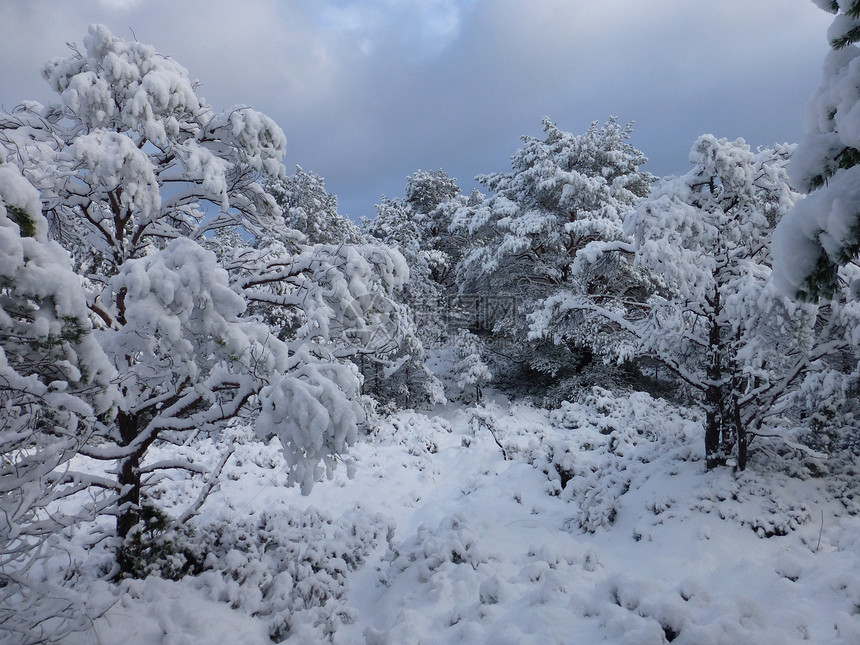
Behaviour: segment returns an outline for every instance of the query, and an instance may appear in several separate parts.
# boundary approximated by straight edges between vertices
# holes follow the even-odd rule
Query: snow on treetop
[[[178,135],[179,123],[175,117],[181,114],[194,115],[200,119],[201,124],[210,116],[208,108],[196,94],[195,83],[189,78],[187,70],[175,61],[157,53],[151,46],[135,42],[127,42],[115,36],[103,25],[92,25],[84,42],[85,54],[78,52],[70,58],[55,58],[43,68],[42,74],[56,92],[60,93],[63,103],[74,112],[82,122],[93,128],[101,128],[139,130],[154,142],[165,143],[169,137]]]

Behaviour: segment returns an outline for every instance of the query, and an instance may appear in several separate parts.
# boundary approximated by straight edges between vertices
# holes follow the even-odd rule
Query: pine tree
[[[458,260],[463,241],[462,237],[448,233],[452,214],[469,200],[461,194],[456,181],[441,170],[428,172],[419,170],[407,178],[404,198],[383,198],[377,207],[377,217],[362,221],[363,231],[371,238],[395,249],[403,255],[409,270],[409,278],[400,297],[412,333],[388,359],[388,366],[382,366],[383,379],[377,377],[378,370],[371,360],[372,370],[362,369],[375,396],[390,400],[395,395],[404,400],[434,402],[444,401],[441,384],[425,367],[426,347],[438,346],[447,342],[450,329],[454,268]]]
[[[664,178],[627,219],[625,227],[632,235],[633,264],[647,271],[657,288],[647,299],[618,310],[601,305],[599,299],[581,293],[556,302],[554,315],[562,320],[569,312],[583,311],[598,314],[629,336],[624,350],[632,356],[658,360],[697,394],[706,414],[704,433],[706,461],[709,468],[735,460],[740,470],[746,466],[749,438],[764,426],[778,402],[788,400],[804,375],[821,367],[820,361],[846,342],[836,331],[822,335],[829,323],[813,305],[800,305],[779,294],[771,278],[770,238],[775,225],[801,196],[790,188],[785,169],[792,149],[786,146],[752,152],[743,140],[730,141],[705,135],[694,144],[690,157],[695,167],[684,176]],[[622,251],[598,242],[583,252],[597,260],[604,254]]]
[[[857,63],[860,58],[860,1],[814,0],[821,8],[837,15],[827,35],[832,49],[825,61],[822,82],[808,107],[806,136],[795,151],[789,171],[793,184],[809,196],[798,204],[781,222],[774,236],[774,271],[779,288],[787,295],[811,301],[832,296],[839,290],[839,267],[856,261],[860,252],[860,103],[860,68]]]
[[[337,197],[327,192],[324,179],[297,166],[295,174],[268,180],[265,188],[274,198],[277,204],[281,207],[287,228],[301,232],[305,237],[304,241],[309,244],[339,244],[343,243],[356,244],[361,242],[361,232],[353,222],[339,213]]]
[[[91,27],[82,50],[48,64],[42,72],[61,100],[47,107],[29,101],[0,120],[0,143],[40,192],[53,237],[67,247],[88,290],[86,305],[100,326],[98,339],[117,371],[122,394],[115,417],[103,419],[98,441],[81,448],[90,457],[116,462],[116,481],[77,474],[79,483],[99,486],[114,500],[110,509],[116,516],[118,575],[137,574],[146,471],[200,472],[193,464],[147,462],[152,446],[180,442],[200,429],[216,432],[222,423],[248,408],[259,417],[255,428],[261,437],[279,436],[290,465],[290,480],[307,490],[336,464],[336,457],[353,442],[364,414],[358,401],[360,380],[355,367],[338,352],[348,343],[341,332],[345,318],[365,315],[360,298],[371,292],[386,298],[407,276],[401,257],[382,247],[304,246],[301,233],[288,229],[281,210],[261,182],[283,179],[284,134],[271,119],[245,106],[218,113],[202,101],[184,67],[145,44],[124,41],[98,25]],[[271,306],[290,310],[297,325],[278,337],[256,316]],[[225,239],[246,241],[227,250]]]
[[[375,218],[363,220],[362,227],[367,234],[400,251],[406,259],[411,274],[405,292],[405,299],[426,324],[424,340],[432,340],[431,328],[440,335],[445,331],[433,328],[439,317],[436,307],[442,306],[454,292],[455,270],[467,241],[464,236],[450,230],[454,212],[477,198],[462,195],[456,181],[441,170],[428,172],[419,170],[406,179],[405,197],[394,198],[383,197]]]
[[[533,368],[552,374],[582,361],[589,349],[562,343],[552,343],[533,333],[530,343],[523,343],[529,331],[530,315],[543,310],[547,300],[585,276],[572,274],[576,255],[592,241],[623,242],[623,218],[649,190],[654,177],[640,168],[648,161],[629,141],[633,125],[621,126],[614,117],[601,127],[595,121],[582,136],[564,132],[546,118],[543,122],[545,138],[524,137],[524,146],[513,155],[511,172],[483,176],[479,178],[494,194],[480,203],[459,209],[451,229],[469,237],[471,243],[458,265],[458,278],[461,292],[480,295],[489,300],[508,298],[516,301],[516,307],[488,307],[488,324],[497,336],[516,339],[524,358]],[[597,289],[598,278],[594,277],[592,288]]]

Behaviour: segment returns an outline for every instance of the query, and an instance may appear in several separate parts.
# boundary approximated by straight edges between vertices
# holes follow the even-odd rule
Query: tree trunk
[[[747,464],[748,450],[748,438],[745,427],[738,427],[738,470],[742,471],[745,470]]]
[[[724,465],[725,461],[721,448],[722,423],[721,402],[721,392],[719,386],[708,386],[705,395],[706,415],[705,440],[706,466],[708,470],[720,465]]]
[[[119,465],[118,482],[123,491],[119,500],[116,527],[118,541],[116,555],[121,577],[131,576],[135,572],[139,546],[135,546],[134,533],[139,530],[140,518],[141,486],[140,463],[146,447],[142,447],[131,455],[121,460]],[[128,446],[139,434],[139,417],[121,411],[117,416],[117,421],[121,439],[121,445]]]
[[[722,448],[722,442],[725,412],[721,382],[723,378],[723,371],[721,349],[721,327],[718,321],[720,313],[720,293],[716,290],[713,301],[709,303],[713,308],[710,320],[708,351],[708,363],[706,374],[708,383],[705,390],[706,421],[705,440],[706,466],[708,470],[726,463],[725,454]]]
[[[748,448],[748,438],[746,428],[742,421],[739,407],[735,396],[733,403],[733,420],[737,442],[738,458],[737,467],[739,471],[745,470],[747,464]]]

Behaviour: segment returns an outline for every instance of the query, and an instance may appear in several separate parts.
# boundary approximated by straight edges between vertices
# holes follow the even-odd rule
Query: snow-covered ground
[[[746,472],[737,474],[728,468],[704,471],[701,420],[695,413],[637,394],[619,398],[598,390],[584,401],[548,411],[493,395],[479,408],[454,404],[426,413],[404,411],[382,421],[352,449],[353,465],[336,469],[333,480],[317,485],[308,497],[285,485],[286,475],[277,444],[259,444],[247,428],[235,426],[236,450],[224,470],[221,487],[210,496],[195,523],[195,535],[182,538],[205,564],[203,573],[172,582],[155,576],[114,587],[96,577],[109,558],[103,543],[84,552],[85,532],[75,537],[78,583],[94,606],[111,608],[69,643],[271,643],[270,634],[294,643],[538,643],[721,644],[860,643],[860,504],[856,465],[825,466],[763,444]],[[196,498],[190,481],[159,484],[160,503],[178,512]],[[217,446],[205,438],[188,451],[204,464],[218,461]]]

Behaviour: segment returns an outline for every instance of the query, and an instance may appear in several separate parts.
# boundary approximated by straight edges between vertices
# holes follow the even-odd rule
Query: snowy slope
[[[95,547],[85,554],[76,538],[80,583],[95,603],[115,603],[87,632],[75,635],[73,643],[268,643],[270,633],[294,643],[657,643],[713,644],[860,643],[860,505],[852,498],[857,472],[843,469],[815,478],[797,455],[780,456],[772,446],[742,475],[727,469],[704,472],[699,417],[639,393],[620,399],[598,390],[588,399],[551,412],[495,397],[479,409],[454,405],[424,414],[406,411],[381,421],[353,450],[355,477],[348,480],[346,467],[305,497],[288,487],[277,445],[256,444],[247,428],[233,428],[239,444],[224,471],[223,482],[203,508],[194,537],[209,570],[176,582],[154,578],[123,583],[117,592],[103,582],[88,582],[108,556]],[[196,495],[184,482],[163,482],[160,502],[183,509]],[[197,460],[215,462],[218,453],[208,439],[195,448]]]

